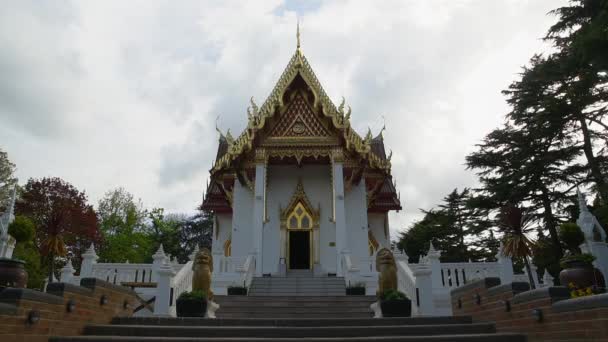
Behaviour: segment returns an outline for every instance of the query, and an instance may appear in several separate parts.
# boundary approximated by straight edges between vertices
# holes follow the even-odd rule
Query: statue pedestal
[[[210,318],[215,319],[216,317],[215,313],[220,307],[220,305],[211,300],[210,299],[207,303],[207,311],[205,317],[206,318]]]

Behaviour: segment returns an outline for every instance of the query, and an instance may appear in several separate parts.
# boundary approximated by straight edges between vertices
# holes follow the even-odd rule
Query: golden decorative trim
[[[303,185],[301,179],[299,179],[294,193],[288,205],[284,210],[279,206],[280,217],[281,225],[281,229],[288,229],[288,224],[287,222],[288,218],[300,203],[304,208],[310,215],[312,217],[311,228],[309,229],[318,229],[320,224],[320,206],[315,210],[308,198],[304,190]]]

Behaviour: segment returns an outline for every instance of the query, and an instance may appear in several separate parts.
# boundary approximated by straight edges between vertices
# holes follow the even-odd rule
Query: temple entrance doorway
[[[310,269],[310,256],[311,258],[310,249],[310,235],[311,235],[309,231],[289,231],[289,269]]]

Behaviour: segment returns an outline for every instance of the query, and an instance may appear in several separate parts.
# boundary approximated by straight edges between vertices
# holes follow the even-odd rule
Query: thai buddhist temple
[[[326,93],[302,51],[298,32],[297,48],[267,99],[259,107],[252,99],[250,107],[246,109],[248,121],[245,130],[235,138],[230,133],[220,134],[216,158],[212,168],[202,208],[214,212],[213,253],[219,267],[224,267],[221,261],[228,257],[234,265],[241,265],[252,252],[256,257],[256,276],[283,276],[294,270],[309,270],[316,276],[343,275],[343,255],[348,254],[351,262],[365,268],[377,249],[390,246],[389,225],[389,211],[402,209],[391,173],[391,155],[386,153],[382,131],[375,138],[369,129],[365,136],[355,131],[351,124],[351,108],[346,106],[344,99],[337,107]]]

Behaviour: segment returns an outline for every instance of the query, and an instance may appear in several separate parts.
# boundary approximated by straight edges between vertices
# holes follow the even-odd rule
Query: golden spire
[[[297,39],[297,49],[300,50],[300,33],[299,20],[298,18],[297,25],[297,33],[296,35]]]

